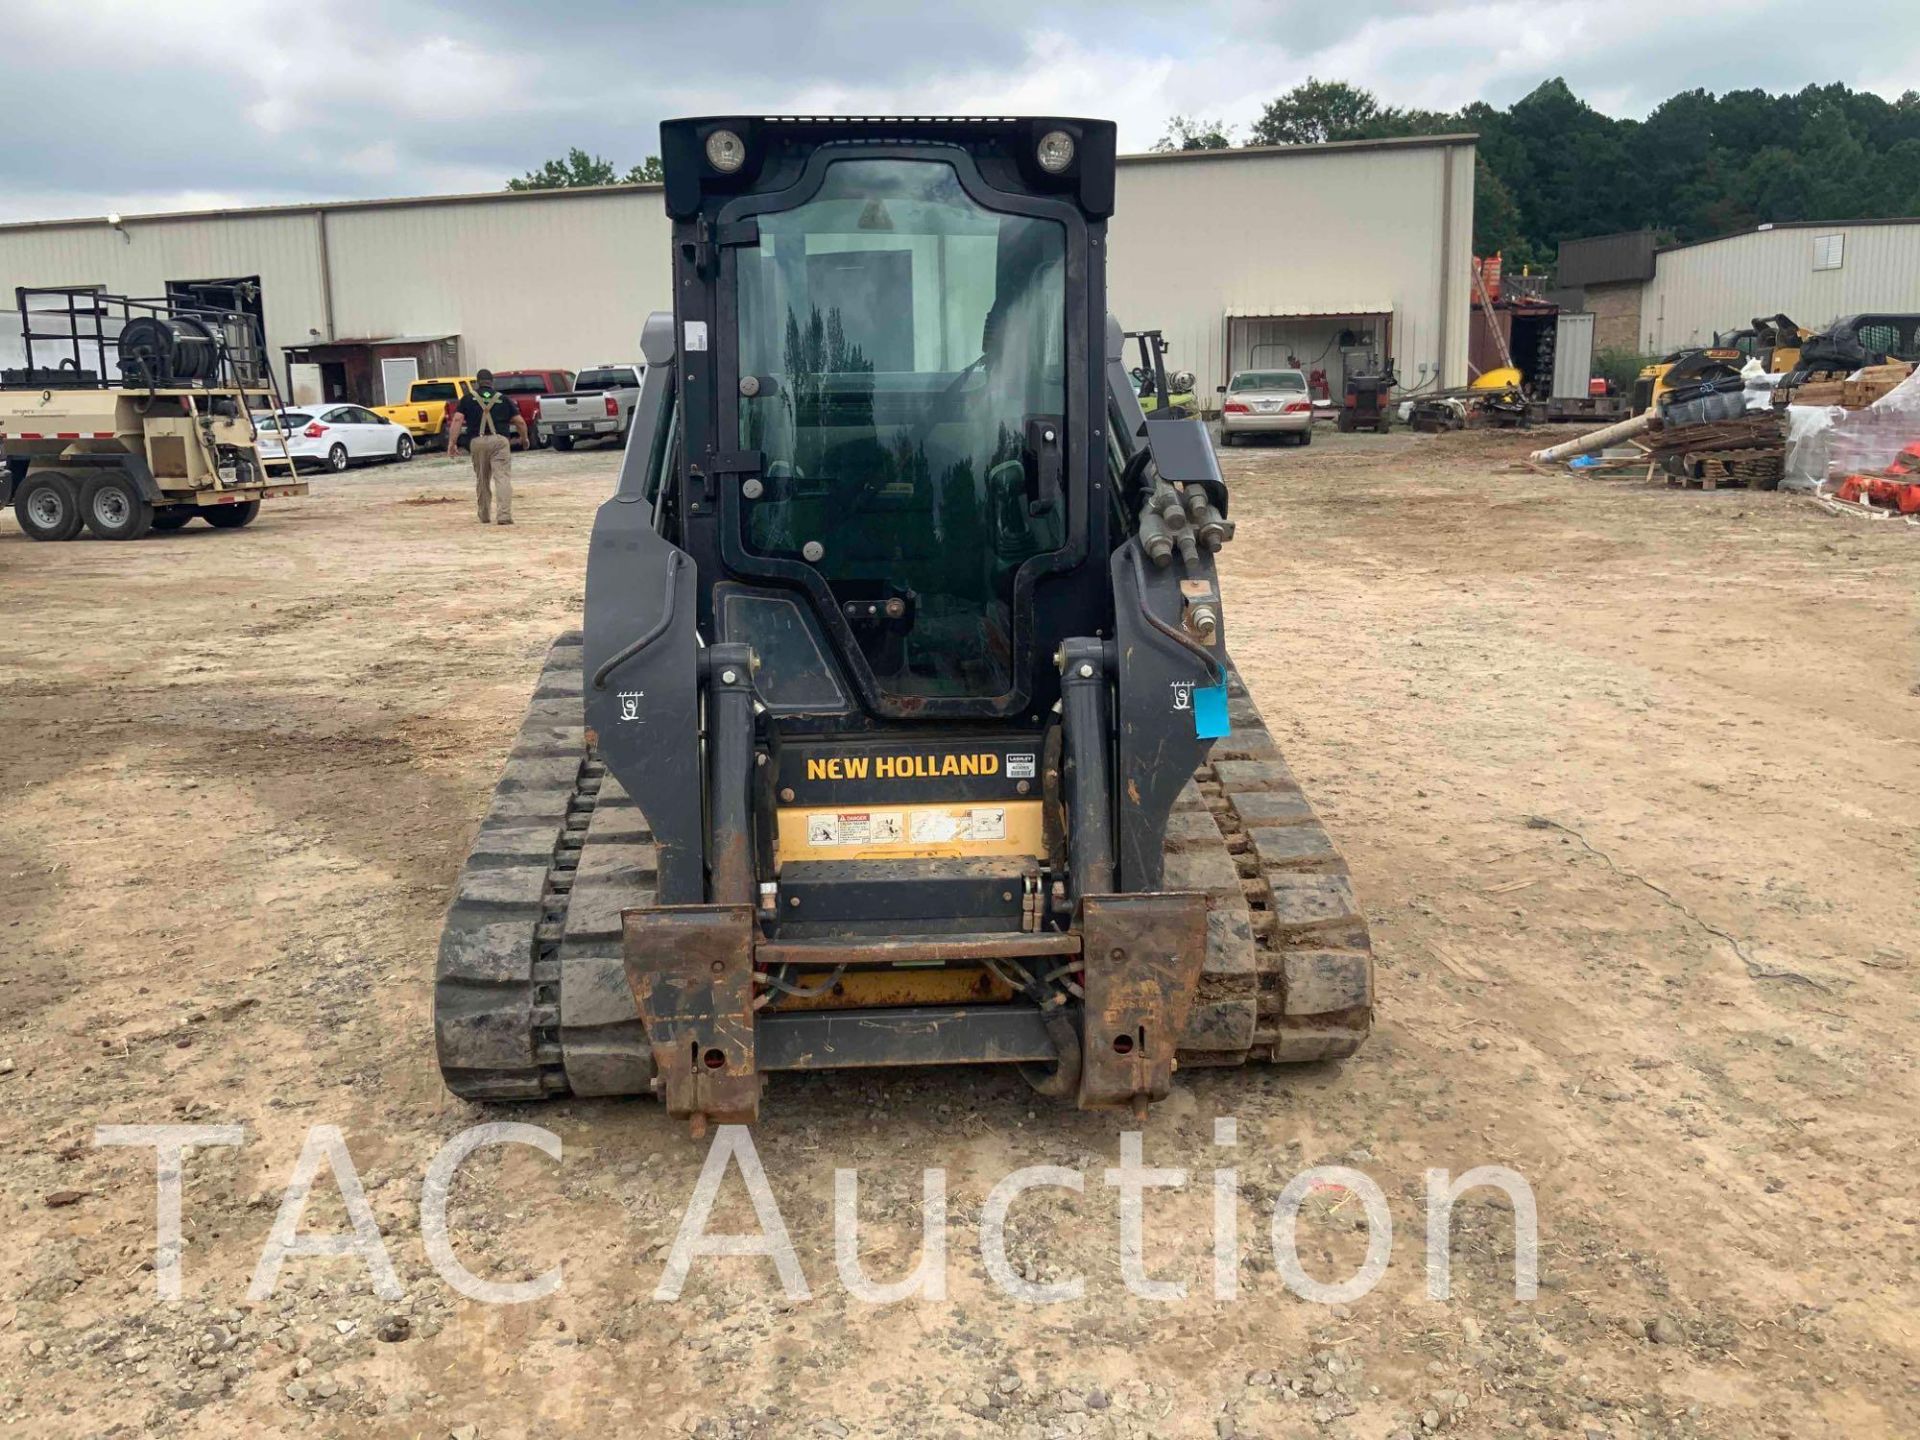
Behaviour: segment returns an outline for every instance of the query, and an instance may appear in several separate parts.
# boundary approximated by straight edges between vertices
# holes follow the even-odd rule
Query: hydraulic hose
[[[1137,591],[1136,598],[1143,618],[1155,629],[1201,660],[1206,666],[1214,684],[1224,684],[1226,680],[1226,668],[1213,654],[1196,640],[1154,614],[1147,602],[1147,577],[1141,557],[1141,546],[1131,542],[1128,548]]]

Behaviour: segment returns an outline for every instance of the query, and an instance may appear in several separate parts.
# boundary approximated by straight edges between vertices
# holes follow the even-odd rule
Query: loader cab
[[[708,118],[663,126],[666,202],[674,227],[677,455],[665,480],[668,534],[697,561],[702,632],[751,646],[761,662],[758,690],[789,732],[854,729],[901,721],[1034,722],[1059,698],[1054,650],[1065,635],[1108,632],[1106,508],[1088,502],[1106,471],[1106,444],[1072,444],[1104,417],[1104,232],[1113,197],[1113,126],[1085,120],[904,120],[890,123]]]

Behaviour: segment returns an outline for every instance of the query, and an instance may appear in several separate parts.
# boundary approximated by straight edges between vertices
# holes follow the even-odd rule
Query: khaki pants
[[[489,522],[491,507],[493,520],[500,524],[512,524],[511,443],[506,437],[495,435],[482,435],[473,438],[469,447],[476,480],[478,519],[484,524]]]

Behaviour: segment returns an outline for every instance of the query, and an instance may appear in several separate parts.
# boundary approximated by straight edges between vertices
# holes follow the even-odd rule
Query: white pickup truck
[[[542,396],[537,404],[539,433],[560,451],[570,450],[577,441],[610,438],[623,445],[634,407],[638,399],[645,365],[617,364],[587,367],[577,372],[572,392]]]

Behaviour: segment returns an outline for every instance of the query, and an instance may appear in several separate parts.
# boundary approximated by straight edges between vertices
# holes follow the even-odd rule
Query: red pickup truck
[[[545,444],[546,439],[539,426],[539,400],[543,395],[569,393],[574,387],[574,372],[557,369],[527,369],[494,372],[495,387],[513,401],[527,427],[530,447],[537,448]]]

